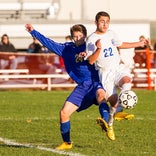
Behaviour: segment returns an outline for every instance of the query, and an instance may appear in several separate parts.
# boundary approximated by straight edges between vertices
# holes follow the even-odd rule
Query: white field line
[[[40,146],[34,146],[30,144],[22,144],[8,139],[0,137],[0,142],[2,142],[7,145],[14,146],[19,146],[17,147],[22,146],[20,147],[34,148],[44,151],[48,151],[54,153],[61,154],[59,155],[74,156],[86,156],[79,153],[76,153],[63,151],[55,150],[57,149],[48,148]]]
[[[156,119],[156,118],[146,117],[134,117],[134,121],[135,119],[138,120],[142,120],[147,119],[151,121],[155,121]]]
[[[23,119],[15,119],[11,117],[6,117],[8,118],[0,118],[0,121],[5,121],[6,120],[7,121],[12,120],[17,121],[21,121],[25,120],[25,121],[29,120],[33,120],[31,121],[36,120],[40,120],[43,118],[33,117],[35,118]],[[153,121],[155,121],[156,120],[155,116],[154,118],[150,117],[146,117],[136,116],[135,115],[134,120],[142,120],[147,119]],[[45,118],[45,120],[52,120],[52,118]],[[91,118],[89,119],[93,119],[95,118]]]

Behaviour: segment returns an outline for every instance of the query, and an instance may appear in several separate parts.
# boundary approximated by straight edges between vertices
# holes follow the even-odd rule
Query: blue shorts
[[[98,105],[96,98],[96,91],[101,88],[103,89],[102,84],[99,82],[95,82],[91,80],[87,80],[89,81],[85,81],[82,83],[77,85],[73,91],[66,100],[67,101],[71,102],[72,103],[79,107],[78,112],[88,108],[89,107],[94,104]]]

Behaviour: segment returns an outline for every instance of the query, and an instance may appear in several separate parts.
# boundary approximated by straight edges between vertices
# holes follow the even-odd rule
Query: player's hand
[[[86,57],[87,53],[86,55],[86,52],[80,52],[79,55],[79,57],[84,58],[82,57]]]
[[[25,27],[28,32],[30,32],[34,30],[33,26],[30,24],[26,24]]]
[[[149,46],[149,40],[147,39],[142,39],[144,40],[140,41],[140,46],[142,47],[146,46]]]
[[[102,45],[101,47],[101,43],[100,40],[102,39],[98,39],[95,43],[95,44],[99,50],[100,48],[101,50]]]

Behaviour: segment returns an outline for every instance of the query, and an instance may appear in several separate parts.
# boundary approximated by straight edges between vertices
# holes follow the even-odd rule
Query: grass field
[[[108,140],[105,133],[101,131],[100,127],[96,123],[96,119],[99,115],[97,106],[93,106],[88,110],[78,113],[74,113],[71,118],[71,137],[74,145],[71,151],[59,152],[54,148],[62,142],[59,130],[59,112],[65,99],[70,93],[70,91],[53,91],[49,92],[45,91],[1,91],[0,94],[0,156],[58,156],[62,155],[71,156],[138,156],[155,156],[156,134],[155,132],[156,128],[156,111],[155,107],[156,99],[156,92],[154,91],[136,90],[139,100],[134,109],[125,111],[135,114],[135,119],[130,121],[115,121],[114,126],[116,137],[115,141]]]

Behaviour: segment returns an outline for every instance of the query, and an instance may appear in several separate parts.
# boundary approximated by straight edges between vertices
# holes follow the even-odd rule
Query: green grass
[[[85,111],[78,113],[74,113],[71,118],[71,138],[73,142],[73,149],[67,152],[77,153],[89,156],[155,156],[156,134],[155,132],[156,128],[155,120],[156,114],[155,104],[156,100],[156,92],[154,91],[136,90],[139,100],[134,109],[125,111],[135,115],[135,119],[130,121],[115,121],[114,126],[116,137],[115,141],[108,140],[105,133],[101,131],[100,127],[96,123],[96,119],[99,115],[97,106],[93,106]],[[53,149],[62,142],[62,141],[59,129],[59,111],[63,105],[64,101],[71,91],[53,91],[49,92],[45,91],[0,91],[0,138],[6,138],[15,142],[26,144],[30,144],[35,147],[40,146]],[[7,156],[59,156],[60,154],[48,151],[40,150],[36,148],[31,148],[15,145],[8,145],[3,142],[0,142],[0,155]],[[69,155],[68,153],[64,155]]]

